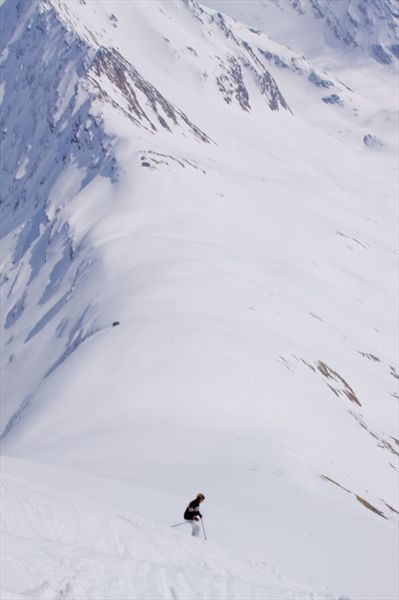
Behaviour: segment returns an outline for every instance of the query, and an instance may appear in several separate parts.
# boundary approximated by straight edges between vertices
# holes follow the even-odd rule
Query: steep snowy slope
[[[212,541],[269,563],[314,587],[328,586],[358,598],[394,598],[397,592],[398,369],[396,329],[397,235],[396,113],[394,105],[380,92],[368,97],[369,79],[355,89],[312,59],[195,2],[6,2],[1,6],[3,31],[1,128],[2,142],[2,450],[7,455],[29,460],[33,474],[43,462],[76,471],[67,495],[90,486],[88,474],[103,478],[103,489],[119,489],[110,499],[111,511],[123,508],[164,525],[179,519],[188,497],[201,489],[207,495],[206,515]],[[375,62],[363,72],[392,83],[392,66]],[[181,586],[173,584],[177,597],[184,597],[186,575]],[[22,502],[39,494],[28,484]],[[81,518],[68,507],[66,523]],[[11,475],[18,462],[8,459]]]
[[[290,105],[295,114],[324,129],[331,127],[330,132],[355,141],[362,129],[370,129],[369,133],[362,136],[366,144],[377,146],[385,137],[397,147],[397,110],[399,99],[398,75],[399,17],[398,5],[390,0],[282,0],[251,0],[244,2],[225,0],[205,0],[205,4],[215,10],[224,12],[247,25],[236,23],[235,28],[243,35],[246,30],[263,56],[272,74],[277,75],[279,85],[290,88]],[[327,118],[320,106],[323,101],[332,108]]]
[[[337,56],[346,62],[369,56],[373,60],[384,65],[394,64],[399,57],[399,11],[397,2],[392,0],[250,0],[244,3],[232,0],[204,0],[204,4],[228,14],[238,20],[268,33],[273,39],[303,52],[310,58],[327,57],[333,61]]]

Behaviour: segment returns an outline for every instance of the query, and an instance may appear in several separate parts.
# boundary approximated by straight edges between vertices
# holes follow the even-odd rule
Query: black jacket
[[[186,509],[184,513],[184,519],[187,520],[192,520],[196,517],[198,517],[202,518],[202,516],[199,510],[198,509],[200,502],[201,501],[197,498],[192,501],[189,504]]]

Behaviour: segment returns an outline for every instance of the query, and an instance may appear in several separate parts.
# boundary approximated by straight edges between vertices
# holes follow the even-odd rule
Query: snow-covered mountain
[[[71,598],[148,597],[177,598],[312,597],[391,598],[397,597],[398,444],[397,251],[397,6],[389,0],[349,1],[198,2],[194,0],[134,2],[116,1],[7,0],[1,4],[1,205],[2,381],[1,420],[5,506],[2,578],[4,597]],[[189,498],[199,490],[205,492],[209,551],[182,531],[167,532],[163,527],[179,520]],[[92,587],[92,573],[107,564],[107,577]],[[292,577],[289,584],[265,563]],[[224,547],[242,558],[220,557]],[[176,566],[197,561],[196,571]],[[119,520],[132,520],[124,534]],[[88,529],[81,532],[76,523],[89,521]],[[135,584],[117,582],[134,575]]]
[[[351,62],[359,55],[363,59],[368,56],[384,65],[394,64],[399,57],[399,7],[395,0],[250,0],[244,3],[233,0],[205,0],[203,4],[226,13],[267,33],[276,41],[294,46],[296,50],[301,50],[314,59],[322,55],[324,60],[334,60],[330,49],[334,49],[335,59],[339,56],[347,63],[349,54]]]

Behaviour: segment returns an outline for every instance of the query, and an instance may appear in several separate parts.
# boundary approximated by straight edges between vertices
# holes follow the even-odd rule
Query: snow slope
[[[333,62],[339,58],[342,62],[356,61],[358,57],[369,58],[383,65],[394,65],[399,56],[399,13],[397,3],[392,0],[311,0],[252,0],[242,3],[231,0],[205,0],[204,4],[229,15],[240,21],[267,33],[276,41],[293,47],[313,59],[322,56],[324,61],[329,60]]]
[[[73,481],[81,487],[84,478],[77,479],[72,472],[40,467],[39,478],[46,480],[46,484],[40,483],[32,475],[32,463],[7,459],[3,464],[2,493],[2,558],[1,597],[5,600],[33,598],[37,600],[63,599],[80,600],[91,598],[98,600],[120,599],[137,600],[160,598],[175,600],[221,598],[261,600],[269,599],[322,600],[338,599],[337,594],[308,591],[294,581],[283,577],[267,564],[253,560],[245,561],[231,553],[222,552],[213,543],[190,537],[183,533],[148,521],[129,512],[112,509],[108,506],[66,491]],[[90,485],[98,491],[99,485],[95,478],[90,478]],[[54,476],[58,481],[58,491],[53,488]],[[129,486],[125,486],[125,493],[129,493]]]
[[[205,511],[211,542],[308,582],[302,590],[329,588],[360,598],[390,599],[397,597],[398,434],[397,269],[397,113],[392,96],[384,94],[393,80],[393,65],[368,64],[357,75],[362,85],[349,89],[339,69],[328,70],[318,61],[193,2],[65,2],[49,1],[2,4],[2,193],[2,444],[10,490],[15,489],[27,514],[26,522],[7,508],[7,536],[17,536],[18,559],[11,570],[9,590],[18,594],[42,585],[54,564],[43,559],[41,575],[21,586],[23,540],[32,520],[40,517],[48,528],[63,527],[54,550],[58,576],[40,594],[67,595],[71,573],[79,573],[65,539],[90,511],[94,515],[84,560],[95,566],[96,536],[100,545],[121,541],[119,511],[134,512],[133,527],[141,531],[140,552],[152,552],[159,541],[163,558],[172,543],[178,560],[192,552],[191,540],[161,528],[179,519],[187,501],[200,489],[207,497]],[[297,594],[300,586],[275,582],[257,565],[255,593]],[[169,572],[176,597],[184,597],[191,574],[189,567],[181,581],[166,557],[155,580]],[[225,585],[235,568],[226,556],[226,578],[218,579],[219,558],[211,558],[209,586]],[[231,593],[244,598],[252,576],[243,574]],[[95,598],[88,574],[79,593]],[[112,566],[120,573],[124,564],[113,550]],[[41,532],[30,547],[48,548]],[[150,558],[136,586],[146,586]],[[383,88],[368,94],[375,80],[382,80]],[[89,508],[104,501],[109,508]],[[164,586],[160,597],[173,593]]]

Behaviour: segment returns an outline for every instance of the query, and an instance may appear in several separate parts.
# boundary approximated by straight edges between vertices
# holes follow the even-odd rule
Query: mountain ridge
[[[313,24],[316,36],[320,36],[318,43],[318,51],[325,52],[324,44],[333,48],[351,52],[356,51],[371,58],[379,64],[395,66],[398,56],[399,26],[399,12],[393,0],[374,0],[370,2],[363,0],[342,0],[338,3],[333,0],[272,0],[268,2],[261,0],[255,0],[243,7],[228,0],[205,0],[204,4],[217,10],[221,10],[250,25],[255,25],[278,40],[280,35],[284,36],[285,42],[298,43],[305,53],[310,52],[311,58],[315,58],[312,48],[312,42],[306,40],[296,37],[294,29],[308,26],[309,20]],[[271,31],[267,30],[269,20]],[[283,24],[284,17],[287,22]]]

